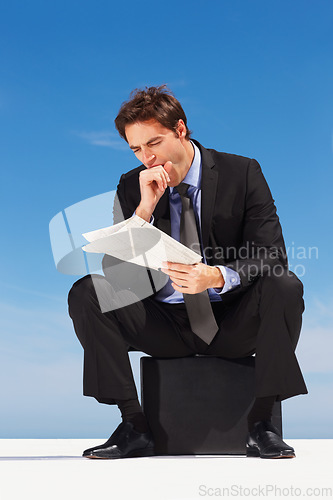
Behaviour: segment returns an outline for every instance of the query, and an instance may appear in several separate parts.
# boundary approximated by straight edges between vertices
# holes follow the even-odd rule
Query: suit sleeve
[[[125,184],[124,180],[125,178],[124,173],[120,179],[114,200],[113,213],[113,224],[116,224],[125,220],[131,217],[134,211],[128,206],[126,202],[125,189]]]
[[[239,273],[242,287],[247,286],[264,273],[280,273],[288,267],[287,259],[284,241],[281,227],[274,202],[270,190],[264,177],[258,162],[252,159],[249,163],[247,171],[245,201],[245,208],[243,222],[242,239],[242,243],[241,247],[237,249],[237,258],[233,261],[225,264]]]
[[[102,262],[102,266],[105,277],[111,283],[115,290],[130,290],[137,295],[138,300],[154,294],[158,290],[164,286],[167,278],[163,273],[153,270],[128,262],[121,260],[109,255],[104,255]],[[124,173],[120,179],[114,201],[113,212],[113,225],[130,218],[137,207],[139,201],[135,199],[131,198],[131,189],[126,190],[126,177]]]

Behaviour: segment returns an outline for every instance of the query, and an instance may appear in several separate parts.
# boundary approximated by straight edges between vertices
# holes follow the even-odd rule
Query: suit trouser
[[[192,332],[184,304],[166,304],[149,297],[119,308],[119,296],[108,281],[101,275],[88,275],[75,282],[69,294],[69,311],[78,338],[84,349],[83,395],[93,396],[101,403],[114,404],[116,400],[136,398],[137,394],[128,353],[129,349],[133,348],[156,357],[184,357],[199,354],[219,356],[227,358],[241,358],[256,353],[255,374],[255,396],[260,397],[276,395],[279,400],[308,392],[294,352],[300,335],[302,313],[304,309],[302,284],[292,272],[284,272],[282,276],[265,275],[259,278],[231,303],[213,302],[212,306],[219,330],[209,346]]]

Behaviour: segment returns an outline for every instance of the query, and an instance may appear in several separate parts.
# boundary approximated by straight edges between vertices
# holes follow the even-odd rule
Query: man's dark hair
[[[154,119],[162,125],[176,133],[178,122],[181,118],[186,126],[186,139],[190,138],[191,132],[187,126],[187,119],[184,111],[181,105],[165,84],[157,87],[145,87],[145,89],[136,89],[131,92],[129,100],[123,103],[115,120],[115,125],[120,135],[127,141],[125,130],[126,126],[133,123],[142,122]]]

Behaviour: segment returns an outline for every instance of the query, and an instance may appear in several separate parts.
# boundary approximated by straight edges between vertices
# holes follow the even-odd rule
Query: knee
[[[291,301],[294,305],[296,301],[303,304],[303,284],[292,271],[279,268],[277,272],[272,271],[272,272],[265,275],[262,278],[264,286],[268,287],[271,291],[278,293],[279,297],[284,299],[287,303]]]
[[[86,306],[92,299],[96,299],[96,295],[94,281],[100,279],[106,279],[102,276],[98,275],[92,275],[88,274],[74,283],[68,295],[68,304],[71,317],[73,312],[79,308]]]

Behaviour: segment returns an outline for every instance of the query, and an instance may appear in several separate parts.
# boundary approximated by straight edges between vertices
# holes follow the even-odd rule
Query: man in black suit
[[[105,256],[103,262],[104,276],[88,275],[74,284],[69,295],[69,309],[76,333],[84,349],[84,394],[95,397],[99,402],[118,405],[124,419],[106,443],[84,451],[83,455],[90,458],[117,458],[154,455],[154,441],[138,400],[127,351],[133,348],[158,357],[179,357],[200,354],[237,358],[256,353],[255,390],[256,399],[248,417],[247,455],[265,458],[295,457],[294,450],[283,441],[270,421],[274,402],[308,392],[294,353],[300,332],[303,308],[303,285],[288,268],[282,231],[271,194],[258,163],[252,159],[206,149],[198,142],[191,139],[185,114],[179,102],[164,85],[135,91],[129,100],[123,104],[115,121],[119,132],[143,165],[121,176],[114,206],[114,223],[129,218],[134,214],[188,245],[190,239],[204,258],[202,262],[193,265],[165,262],[161,271],[154,271]]]

